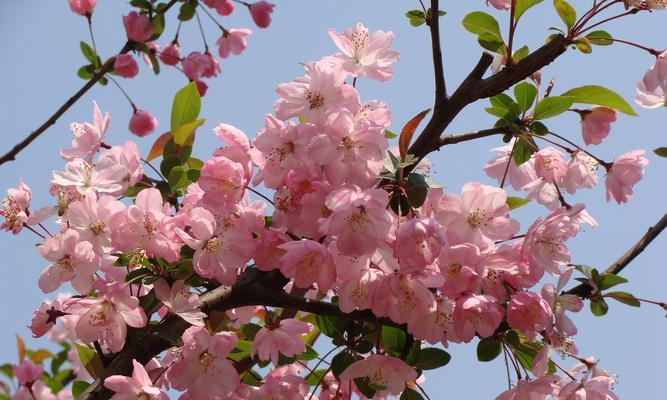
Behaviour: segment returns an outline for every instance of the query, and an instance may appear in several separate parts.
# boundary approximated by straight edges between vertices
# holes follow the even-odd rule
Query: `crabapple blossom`
[[[643,156],[645,150],[635,150],[623,154],[615,159],[611,167],[608,169],[605,181],[607,202],[612,198],[619,204],[628,202],[634,196],[633,187],[643,176],[644,170],[649,163],[649,160]]]
[[[478,263],[481,258],[479,247],[469,243],[463,243],[463,244],[442,248],[438,257],[437,262],[438,269],[444,278],[444,283],[440,288],[441,292],[450,298],[454,299],[466,292],[474,289],[480,279],[480,270]]]
[[[249,6],[249,10],[253,20],[258,27],[262,28],[266,28],[270,25],[271,21],[271,14],[275,6],[275,5],[263,0],[258,2],[252,3]]]
[[[100,148],[103,141],[110,122],[110,118],[108,112],[103,116],[96,102],[93,102],[93,123],[73,123],[69,125],[74,138],[72,141],[72,148],[60,150],[61,155],[66,161],[70,161],[76,158],[81,158],[88,162],[92,162],[94,156]]]
[[[52,238],[46,238],[43,244],[39,246],[38,250],[45,259],[54,263],[42,272],[39,279],[39,286],[42,291],[49,293],[59,288],[62,283],[70,281],[75,289],[84,295],[91,291],[93,284],[93,274],[97,271],[100,262],[99,257],[95,252],[91,243],[87,241],[81,241],[79,232],[69,229]]]
[[[346,386],[348,382],[356,378],[368,377],[372,387],[381,390],[386,390],[393,395],[399,395],[405,388],[405,383],[416,380],[418,376],[416,371],[399,358],[391,357],[377,354],[373,354],[362,360],[357,361],[347,367],[340,377],[341,385]]]
[[[317,283],[318,289],[323,292],[328,291],[336,279],[336,272],[335,267],[330,258],[326,247],[315,241],[306,239],[298,241],[292,241],[279,245],[278,248],[286,251],[279,259],[280,270],[286,277],[294,279],[294,286],[301,288],[309,288],[313,283]]]
[[[97,0],[68,0],[69,5],[71,10],[77,14],[84,16],[91,16],[96,5]]]
[[[152,36],[154,32],[154,28],[148,15],[143,13],[139,14],[134,10],[127,15],[123,16],[122,20],[127,34],[128,39],[139,42],[147,42]]]
[[[193,51],[183,61],[183,71],[188,78],[194,81],[198,81],[202,78],[210,78],[218,75],[220,71],[220,67],[218,61],[213,58],[209,52],[202,53],[197,51]]]
[[[234,8],[234,4],[233,4],[232,0],[203,0],[204,4],[211,8],[215,9],[220,15],[225,16],[229,15],[233,12]]]
[[[4,218],[0,228],[7,231],[11,231],[15,235],[20,232],[28,220],[29,213],[28,209],[32,198],[32,194],[30,188],[21,181],[18,186],[18,188],[11,188],[7,190],[7,197],[2,202],[3,209],[0,213]]]
[[[667,51],[659,56],[656,62],[646,73],[637,86],[637,95],[635,98],[635,102],[645,109],[657,108],[667,106]]]
[[[375,269],[368,269],[357,279],[350,279],[338,285],[339,289],[339,306],[340,310],[346,313],[352,312],[356,309],[370,309],[375,291],[383,275]]]
[[[515,190],[522,190],[528,184],[538,179],[535,169],[534,157],[518,166],[509,158],[516,139],[511,142],[504,146],[491,149],[491,151],[500,153],[497,157],[490,161],[485,165],[484,170],[489,177],[496,179],[500,185],[507,168],[506,178]]]
[[[615,122],[617,118],[617,112],[613,109],[606,107],[595,107],[593,108],[582,112],[582,117],[581,121],[582,127],[582,132],[584,143],[588,145],[593,144],[600,144],[603,139],[607,137],[611,129],[611,123]]]
[[[121,375],[115,375],[107,377],[104,381],[104,386],[108,389],[114,391],[115,393],[110,400],[129,400],[133,399],[152,400],[168,400],[168,396],[158,387],[154,385],[144,366],[135,360],[132,360],[133,370],[132,377],[128,377]]]
[[[299,375],[300,370],[296,365],[292,364],[279,367],[271,371],[267,374],[261,387],[251,393],[247,399],[252,400],[281,399],[288,400],[303,400],[308,394],[309,387],[306,383],[304,378]]]
[[[135,185],[141,181],[143,176],[143,169],[141,165],[141,158],[137,144],[132,141],[127,141],[126,144],[114,146],[104,151],[99,157],[96,163],[96,167],[100,169],[104,169],[117,166],[121,166],[125,168],[126,172],[125,176],[121,181],[123,188],[118,192],[111,195],[121,195],[126,191],[129,186]]]
[[[396,256],[401,264],[410,269],[420,269],[433,263],[447,243],[444,231],[442,227],[435,219],[431,218],[418,219],[414,218],[406,223],[401,225],[396,233]]]
[[[118,75],[125,78],[132,78],[137,75],[139,70],[138,65],[135,60],[133,56],[129,54],[119,54],[116,58],[114,65],[114,72]]]
[[[552,318],[552,311],[548,302],[537,293],[531,292],[520,292],[512,295],[508,304],[507,313],[507,321],[511,327],[520,330],[528,339],[534,339],[536,334],[549,328]]]
[[[600,163],[589,155],[579,149],[573,155],[567,167],[567,171],[563,179],[562,184],[568,193],[573,194],[580,188],[592,188],[596,186],[598,182],[597,170],[600,164]]]
[[[21,385],[25,385],[30,386],[34,382],[38,380],[44,371],[44,368],[40,365],[35,365],[32,361],[26,360],[17,365],[12,365],[12,370]]]
[[[142,110],[135,110],[130,120],[129,124],[129,128],[130,132],[140,137],[144,137],[154,131],[158,124],[157,120],[150,112]]]
[[[183,280],[176,280],[170,288],[168,282],[163,279],[159,279],[154,284],[154,288],[157,299],[161,301],[167,309],[182,318],[182,319],[195,326],[204,326],[204,319],[207,315],[199,310],[200,301],[198,295],[189,291]]]
[[[598,399],[603,400],[620,400],[611,390],[611,386],[615,383],[614,379],[608,376],[598,376],[581,382],[575,380],[561,387],[558,393],[555,397],[558,400]]]
[[[512,4],[512,0],[487,0],[486,3],[491,5],[495,8],[499,10],[508,10],[511,8]]]
[[[492,335],[500,324],[503,318],[504,310],[498,303],[497,299],[489,295],[480,295],[472,294],[459,298],[454,309],[453,316],[456,335],[464,342],[470,342],[476,333],[483,339]]]
[[[238,29],[232,28],[234,29],[225,30],[222,35],[217,41],[218,51],[221,58],[227,58],[231,52],[231,54],[240,55],[247,47],[247,37],[253,32],[249,29],[243,28]]]
[[[202,200],[208,206],[216,208],[227,209],[242,199],[247,183],[244,169],[242,165],[223,156],[219,156],[211,159],[205,163],[201,170],[199,181],[199,185],[204,192]]]
[[[181,50],[178,42],[171,42],[163,48],[159,55],[160,61],[166,65],[175,65],[179,63],[181,56]]]
[[[449,342],[460,342],[456,333],[453,319],[454,301],[447,298],[441,298],[436,301],[418,323],[413,323],[408,325],[408,331],[417,338],[422,339],[433,345],[441,341],[446,347]]]
[[[563,153],[551,147],[546,147],[537,152],[535,156],[535,170],[538,177],[543,179],[548,182],[560,183],[567,171],[567,165],[563,159],[564,155]]]
[[[270,321],[257,332],[253,341],[250,355],[254,357],[256,355],[261,360],[271,360],[276,366],[278,363],[279,353],[287,357],[291,357],[306,351],[306,346],[301,337],[307,334],[312,330],[312,326],[308,323],[292,318],[288,318],[277,321]]]
[[[559,387],[556,383],[559,378],[553,375],[548,375],[531,381],[523,379],[518,380],[515,388],[509,389],[497,396],[495,400],[545,400],[549,396],[553,396],[558,393]]]
[[[565,313],[566,311],[577,312],[583,308],[583,302],[580,297],[572,294],[561,294],[564,287],[570,278],[574,267],[569,267],[564,270],[559,279],[556,287],[549,283],[545,284],[541,291],[541,295],[549,304],[554,316],[555,322],[554,326],[557,332],[570,336],[574,336],[577,332],[577,328],[571,320]]]
[[[343,61],[342,65],[346,72],[355,77],[364,76],[374,80],[383,81],[390,79],[393,73],[391,66],[394,62],[398,61],[399,55],[399,51],[389,48],[394,36],[392,32],[375,31],[371,33],[363,24],[359,23],[354,27],[350,28],[341,33],[331,29],[327,32],[331,38],[342,53],[335,55]]]
[[[124,187],[121,183],[127,174],[126,169],[120,165],[115,165],[100,169],[80,158],[76,158],[67,163],[65,167],[65,171],[54,171],[52,182],[65,187],[72,187],[82,195],[91,194],[116,193]]]
[[[47,300],[41,303],[38,309],[33,312],[31,324],[29,328],[35,338],[41,337],[50,331],[55,325],[57,318],[66,315],[62,310],[62,303],[57,299],[51,301]]]
[[[442,279],[434,273],[421,275],[416,273],[414,276],[394,273],[383,278],[379,283],[373,294],[371,308],[374,314],[378,316],[387,316],[395,322],[400,323],[410,323],[414,321],[418,323],[422,313],[430,308],[435,299],[433,294],[428,287],[436,287],[442,284]]]

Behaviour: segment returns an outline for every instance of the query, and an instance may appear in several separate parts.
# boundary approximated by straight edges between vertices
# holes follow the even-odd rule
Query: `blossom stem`
[[[202,39],[204,43],[205,48],[205,52],[208,53],[209,49],[207,41],[204,33],[202,24],[200,19],[199,14],[196,10],[195,13],[195,15],[199,29]]]
[[[513,156],[518,140],[515,140],[508,157],[508,161],[505,167],[505,168],[501,182],[500,188],[503,188],[507,177],[511,161],[512,163],[513,161]]]
[[[630,15],[637,14],[640,10],[635,8],[628,11],[609,18],[605,19],[594,24],[586,28],[579,31],[578,34],[580,35],[594,28],[603,24],[622,17]],[[614,3],[610,3],[610,5],[612,4]]]
[[[513,61],[512,52],[515,32],[517,24],[514,22],[515,17],[515,11],[517,0],[512,0],[511,4],[509,20],[509,37],[507,47],[506,67],[510,67],[513,65]]]
[[[644,302],[649,304],[653,304],[658,306],[664,309],[667,309],[667,304],[663,302],[654,301],[633,296],[627,296],[616,294],[608,293],[610,294],[603,294],[602,297],[604,297],[625,300],[636,300],[640,302]]]
[[[663,53],[656,49],[651,48],[629,41],[614,38],[598,37],[586,37],[590,40],[606,40],[620,43],[632,46],[646,51],[657,58]]]
[[[42,234],[38,232],[34,229],[28,225],[24,223],[24,225],[23,226],[43,239],[46,239],[46,237]]]
[[[130,104],[134,112],[137,112],[138,109],[127,93],[122,87],[113,77],[109,76],[107,78],[117,87],[128,101]]]
[[[92,16],[91,14],[87,14],[86,16],[90,35],[93,47],[93,49],[97,55],[97,49],[95,40],[93,32],[92,23]]]
[[[258,191],[248,186],[246,186],[246,189],[255,194],[259,196],[268,202],[272,205],[275,206],[274,202],[265,195]]]
[[[217,20],[205,7],[201,7],[201,9],[223,32],[224,33],[228,32],[227,31]]]
[[[51,237],[54,237],[45,226],[41,223],[37,224]]]
[[[607,169],[611,168],[612,163],[607,162],[597,157],[581,147],[564,137],[560,135],[550,131],[548,133],[566,142],[571,145],[576,147],[579,150],[583,152],[594,159],[602,165]]]
[[[150,167],[165,183],[167,180],[161,173],[158,169],[157,169],[148,161],[143,158],[141,158],[141,161]]]

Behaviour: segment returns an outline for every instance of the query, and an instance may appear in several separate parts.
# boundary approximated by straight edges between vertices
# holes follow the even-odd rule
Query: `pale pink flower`
[[[539,178],[523,187],[522,190],[529,192],[526,197],[527,199],[531,200],[535,199],[547,208],[553,210],[561,206],[558,189],[555,183]]]
[[[93,123],[73,123],[69,125],[74,138],[72,141],[72,148],[60,150],[61,155],[66,161],[70,161],[76,158],[80,158],[91,163],[94,156],[100,148],[109,125],[110,119],[108,112],[103,116],[96,102],[93,102]]]
[[[240,55],[247,47],[247,37],[253,32],[249,29],[243,28],[237,29],[233,28],[224,31],[221,37],[217,40],[218,52],[221,58],[227,58],[230,54]]]
[[[667,0],[624,0],[626,8],[635,7],[635,8],[652,10],[653,9],[657,9],[661,10],[667,8]]]
[[[227,144],[227,146],[216,149],[214,153],[214,157],[222,156],[227,158],[242,165],[244,169],[246,179],[250,180],[253,172],[252,161],[250,153],[251,147],[250,142],[246,134],[242,131],[234,126],[228,124],[220,123],[213,130],[217,137]]]
[[[211,56],[209,52],[203,53],[195,51],[189,54],[183,61],[183,70],[186,76],[191,80],[198,81],[202,78],[210,78],[218,75],[220,71],[220,66],[217,60]]]
[[[492,246],[494,240],[505,240],[511,238],[518,232],[519,226],[518,222],[508,217],[509,208],[506,203],[507,195],[503,189],[497,188],[479,183],[468,183],[463,187],[461,195],[447,194],[442,205],[443,209],[442,219],[438,221],[447,228],[448,238],[457,243],[453,244],[468,242],[477,245],[483,250]]]
[[[171,287],[165,279],[159,279],[154,284],[155,295],[170,311],[177,315],[190,324],[197,326],[204,326],[204,319],[207,315],[199,310],[200,302],[199,297],[196,293],[191,293],[184,280],[176,280]]]
[[[583,382],[577,381],[573,381],[563,386],[555,397],[558,400],[620,400],[611,390],[612,386],[615,382],[615,380],[608,376],[598,376]]]
[[[132,141],[128,141],[123,145],[118,145],[104,151],[97,160],[96,167],[101,170],[119,165],[125,168],[126,174],[122,181],[123,189],[118,193],[114,195],[120,195],[126,191],[129,186],[135,185],[141,181],[143,177],[143,170],[141,162],[141,158],[137,144]]]
[[[253,255],[253,259],[257,268],[263,271],[269,271],[278,268],[278,261],[286,251],[278,246],[293,240],[289,236],[289,235],[281,231],[272,229],[267,230],[263,230],[260,234],[258,242]]]
[[[342,59],[342,65],[346,72],[355,77],[364,76],[374,80],[383,81],[390,79],[393,73],[391,65],[399,59],[399,51],[389,48],[394,36],[392,32],[375,31],[371,33],[361,22],[341,33],[329,28],[328,34],[342,53],[335,55]]]
[[[47,300],[41,303],[38,309],[33,312],[32,317],[31,324],[29,327],[34,338],[38,338],[41,337],[50,331],[55,325],[57,318],[66,315],[62,310],[62,303],[57,299],[55,300]]]
[[[111,196],[102,196],[98,199],[95,195],[89,194],[79,201],[73,202],[68,209],[67,220],[70,229],[79,232],[79,241],[86,241],[91,243],[95,252],[100,255],[111,250],[111,219],[118,213],[124,211],[124,205]]]
[[[175,65],[179,63],[181,55],[181,50],[178,42],[172,42],[166,45],[159,55],[159,59],[166,65]]]
[[[485,165],[484,170],[489,177],[497,180],[500,185],[507,169],[506,181],[510,183],[515,190],[522,190],[524,186],[538,179],[535,169],[535,164],[534,157],[527,161],[517,166],[513,159],[509,159],[514,143],[517,139],[513,139],[513,141],[504,146],[491,149],[491,151],[500,153],[497,157],[491,160]]]
[[[557,332],[570,336],[574,336],[577,332],[577,328],[572,321],[565,313],[566,311],[577,312],[583,308],[583,301],[579,296],[570,294],[561,294],[575,267],[569,267],[564,270],[559,279],[556,287],[549,283],[544,285],[541,291],[542,297],[549,303],[550,307],[553,311],[555,322],[555,327]]]
[[[286,277],[294,279],[294,286],[301,288],[309,288],[313,283],[317,283],[318,289],[322,292],[326,292],[333,284],[336,279],[336,273],[335,268],[330,258],[326,247],[316,241],[303,239],[299,241],[291,241],[278,246],[280,249],[285,250],[279,261],[280,270]]]
[[[28,208],[29,208],[32,196],[30,188],[21,181],[18,186],[18,188],[11,188],[7,190],[7,197],[2,202],[3,210],[0,211],[0,215],[4,217],[3,221],[0,228],[6,231],[10,231],[15,235],[21,231],[24,225],[28,222],[29,214]]]
[[[438,278],[435,274],[422,276],[417,274],[414,276],[397,273],[392,273],[380,281],[374,292],[371,307],[374,314],[378,316],[387,316],[397,323],[405,323],[421,319],[428,311],[435,299],[435,298],[429,287],[439,287],[442,283],[442,276]]]
[[[306,346],[301,337],[313,330],[312,326],[308,323],[292,318],[288,318],[279,321],[269,322],[256,333],[250,353],[253,358],[256,354],[260,360],[270,360],[277,366],[280,353],[287,357],[295,356],[306,351]]]
[[[649,163],[649,160],[643,156],[646,150],[633,150],[622,155],[616,158],[611,166],[608,170],[605,182],[606,190],[606,197],[608,202],[612,198],[619,204],[628,202],[633,196],[633,187],[643,176],[644,170]]]
[[[128,39],[139,42],[146,42],[153,36],[154,30],[153,26],[149,17],[147,14],[138,14],[135,10],[126,15],[122,18]]]
[[[446,348],[449,342],[460,342],[456,334],[453,317],[453,312],[455,304],[454,301],[447,298],[442,298],[436,300],[426,314],[420,318],[413,321],[408,326],[408,331],[417,339],[426,340],[428,343],[435,344],[441,341]]]
[[[233,12],[234,8],[234,4],[233,4],[232,0],[203,0],[204,4],[211,8],[215,9],[220,15],[225,16],[229,15]]]
[[[559,184],[567,171],[567,165],[563,158],[565,154],[551,147],[546,147],[535,153],[535,169],[537,176],[548,182],[554,182]]]
[[[112,239],[112,244],[121,251],[131,251],[140,248],[155,256],[162,257],[172,263],[180,258],[179,251],[181,246],[173,229],[169,206],[165,204],[158,189],[151,188],[142,190],[137,196],[135,203],[124,212],[115,214],[111,221]]]
[[[80,299],[76,299],[68,304],[65,311],[73,314],[80,315],[75,328],[77,338],[86,343],[92,343],[97,340],[110,352],[114,353],[120,351],[124,346],[128,325],[135,328],[141,328],[146,326],[148,320],[143,310],[140,306],[138,298],[133,296],[129,296],[128,292],[119,282],[99,287],[99,297],[88,297]]]
[[[531,292],[520,292],[512,295],[509,302],[507,310],[507,321],[511,327],[520,331],[529,339],[534,339],[537,334],[551,327],[552,317],[552,311],[548,302],[537,293]]]
[[[82,16],[91,16],[96,5],[97,0],[68,0],[70,8],[73,12]]]
[[[104,381],[104,386],[115,393],[110,400],[132,400],[136,399],[147,400],[168,400],[168,396],[158,387],[154,385],[149,375],[143,365],[133,359],[132,361],[133,367],[132,377],[120,375],[115,375],[107,377]]]
[[[21,385],[25,386],[29,386],[35,381],[39,380],[45,369],[40,365],[34,364],[31,360],[26,360],[17,365],[12,365],[12,370],[15,376]]]
[[[587,145],[594,144],[600,144],[603,139],[607,137],[611,129],[611,123],[615,122],[617,118],[617,112],[613,109],[606,107],[595,107],[582,112],[582,121],[581,119],[583,140]]]
[[[375,250],[380,242],[386,240],[391,228],[391,218],[386,206],[388,202],[387,192],[380,189],[370,189],[363,191],[357,186],[348,185],[329,194],[325,203],[327,208],[331,211],[331,215],[320,223],[320,232],[336,239],[338,248],[342,254],[352,256],[361,256],[370,253]]]
[[[392,114],[385,102],[378,100],[371,100],[358,105],[353,119],[355,123],[362,121],[368,122],[371,126],[384,129],[388,128],[391,124],[392,120]]]
[[[18,391],[11,398],[11,400],[61,400],[63,397],[56,397],[51,390],[43,381],[37,380],[29,386],[24,385],[20,387]]]
[[[302,400],[308,397],[309,387],[302,376],[299,376],[300,369],[296,365],[292,364],[279,367],[269,372],[265,377],[261,386],[247,398],[250,400],[265,400],[270,399],[293,400]]]
[[[228,209],[241,200],[244,194],[247,183],[244,169],[242,165],[227,158],[228,157],[219,156],[211,159],[206,162],[201,170],[200,176],[198,183],[201,188],[204,192],[202,201],[208,206],[216,208]]]
[[[370,309],[375,291],[381,279],[384,275],[376,269],[367,269],[361,276],[356,279],[350,279],[342,282],[337,285],[339,300],[339,306],[340,310],[346,313],[350,313],[356,309]],[[337,266],[339,270],[341,266]]]
[[[568,193],[573,194],[580,188],[592,188],[596,186],[598,182],[597,170],[600,164],[599,162],[584,152],[582,151],[576,151],[572,156],[567,168],[567,171],[563,180],[562,185]]]
[[[667,106],[667,51],[661,55],[653,66],[647,71],[642,80],[637,86],[637,95],[635,98],[635,102],[645,109],[657,108]]]
[[[238,339],[233,332],[221,332],[211,335],[204,327],[193,327],[187,329],[183,334],[182,358],[175,363],[167,373],[172,387],[180,391],[187,390],[187,394],[191,399],[211,400],[220,398],[234,391],[240,383],[240,378],[231,360],[226,358],[235,347]]]
[[[242,227],[240,223],[232,220],[219,224],[213,215],[206,209],[198,207],[190,210],[190,221],[188,225],[192,229],[187,233],[177,227],[176,232],[187,245],[195,250],[193,264],[196,272],[200,275],[207,278],[214,278],[223,284],[232,284],[236,282],[238,270],[244,266],[251,257],[255,247],[252,237],[252,233]]]
[[[321,124],[326,120],[327,112],[344,108],[353,109],[359,104],[358,94],[352,86],[345,84],[346,75],[341,66],[333,66],[323,61],[306,63],[304,77],[300,77],[289,83],[280,84],[276,91],[280,98],[274,104],[274,109],[277,117],[284,120],[294,117],[305,117],[306,121],[317,124]]]
[[[271,19],[271,14],[275,6],[275,5],[266,1],[262,0],[263,1],[256,2],[249,5],[249,10],[252,18],[256,25],[261,28],[266,28],[270,25]]]
[[[401,264],[403,273],[412,270],[418,270],[433,264],[440,253],[442,248],[447,246],[447,242],[443,228],[434,218],[414,218],[400,226],[396,233],[395,250],[395,255]]]
[[[114,72],[119,76],[126,78],[132,78],[138,74],[139,70],[138,65],[136,61],[132,55],[128,54],[120,54],[116,56],[114,67]]]
[[[553,375],[549,375],[530,381],[521,378],[517,383],[516,387],[506,391],[497,396],[495,400],[544,400],[549,396],[553,396],[557,394],[559,388],[556,383],[559,379],[558,376]]]
[[[82,294],[86,294],[91,291],[93,284],[93,274],[97,271],[100,261],[99,256],[94,252],[93,245],[89,242],[81,240],[78,231],[69,229],[52,238],[46,238],[43,244],[38,247],[40,253],[46,260],[54,262],[42,272],[39,279],[39,288],[46,293],[53,292],[65,282],[71,281],[73,287]]]
[[[438,268],[444,279],[444,283],[440,289],[443,294],[450,298],[455,299],[464,293],[473,290],[480,279],[480,273],[477,264],[481,258],[479,248],[472,244],[468,243],[464,243],[459,245],[443,248],[440,253],[437,262]]]
[[[482,339],[493,335],[496,329],[500,324],[503,318],[504,311],[495,297],[488,295],[478,295],[472,293],[457,300],[453,315],[456,334],[463,342],[470,342],[477,333]]]
[[[491,5],[495,8],[499,10],[508,10],[511,8],[512,4],[512,0],[487,0],[486,3]]]
[[[116,193],[123,188],[122,182],[126,174],[126,169],[119,165],[111,166],[107,168],[98,169],[94,164],[91,164],[82,159],[76,158],[66,164],[65,171],[54,171],[52,183],[67,187],[73,187],[82,195],[98,193]]]
[[[340,376],[341,386],[347,386],[352,379],[367,377],[373,386],[387,391],[393,395],[399,395],[405,388],[405,383],[409,381],[413,381],[418,378],[418,374],[414,369],[399,358],[391,357],[377,354],[373,354],[366,358],[355,362],[346,368]]]
[[[158,121],[150,112],[142,110],[135,110],[130,120],[129,124],[129,128],[130,132],[140,137],[143,137],[153,132],[158,125]]]

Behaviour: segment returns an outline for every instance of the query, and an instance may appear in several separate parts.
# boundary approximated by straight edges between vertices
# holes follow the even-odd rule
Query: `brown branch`
[[[642,253],[651,242],[656,239],[667,226],[667,212],[655,225],[649,228],[639,241],[617,260],[608,267],[602,274],[617,274],[630,264],[638,255]],[[589,283],[583,283],[567,291],[566,294],[574,294],[583,298],[587,298],[590,297],[594,289]]]
[[[432,0],[431,3],[430,14],[425,17],[430,30],[432,49],[432,56],[434,69],[435,87],[435,105],[436,107],[439,103],[443,105],[447,98],[446,82],[445,81],[442,55],[440,39],[439,20],[439,0]]]
[[[439,147],[451,144],[455,144],[491,136],[501,134],[505,134],[511,131],[506,127],[501,128],[493,128],[482,130],[461,134],[452,135],[441,137],[439,143]]]
[[[15,160],[17,155],[48,129],[50,127],[55,124],[60,117],[99,81],[104,75],[112,70],[114,65],[116,56],[107,60],[100,68],[93,77],[89,79],[86,83],[59,108],[41,125],[24,139],[18,143],[9,151],[0,158],[0,165]],[[124,54],[134,49],[133,42],[128,41],[118,54]],[[171,0],[159,13],[164,14],[179,0]]]

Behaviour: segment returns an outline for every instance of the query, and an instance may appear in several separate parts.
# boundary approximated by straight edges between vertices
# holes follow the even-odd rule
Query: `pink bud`
[[[234,8],[234,4],[233,4],[232,0],[202,0],[208,7],[216,9],[216,10],[220,15],[225,16],[229,15],[233,12]]]
[[[68,0],[71,10],[77,14],[84,16],[91,15],[96,5],[96,0]]]
[[[129,54],[119,54],[116,58],[114,66],[114,70],[116,74],[122,77],[127,78],[132,78],[138,74],[138,65],[133,56]]]
[[[159,58],[164,64],[169,65],[176,65],[180,60],[180,46],[176,43],[172,42],[166,46],[160,54]]]
[[[28,360],[24,360],[21,364],[17,365],[12,365],[12,369],[14,373],[20,384],[27,385],[39,379],[44,371],[44,367],[35,364]]]
[[[611,129],[611,123],[615,122],[617,118],[617,112],[611,108],[603,107],[595,107],[587,111],[584,111],[582,115],[582,133],[584,141],[587,145],[594,144],[600,144],[603,139],[607,137]]]
[[[253,3],[249,5],[251,15],[256,25],[261,28],[266,28],[270,25],[271,19],[271,15],[270,15],[273,11],[275,5],[267,2],[268,1],[258,1],[260,2]]]
[[[247,43],[246,38],[252,33],[251,29],[229,29],[219,38],[217,42],[219,54],[221,58],[227,58],[230,53],[237,55],[241,54],[247,47]]]
[[[141,110],[136,110],[130,120],[129,125],[129,130],[134,134],[140,137],[146,136],[150,133],[157,127],[158,123],[157,119],[150,114],[149,112]]]
[[[139,42],[145,42],[149,40],[153,34],[154,30],[149,17],[145,14],[139,14],[133,10],[132,12],[125,16],[123,16],[123,23],[126,29],[127,37],[131,40]]]

